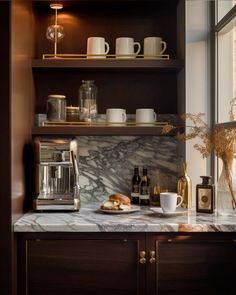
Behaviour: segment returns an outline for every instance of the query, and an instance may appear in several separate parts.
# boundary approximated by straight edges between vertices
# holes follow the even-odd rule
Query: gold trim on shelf
[[[168,124],[168,122],[156,122],[149,124],[151,123],[145,123],[127,122],[123,123],[119,122],[115,122],[111,123],[107,122],[79,122],[81,121],[75,122],[59,122],[45,121],[41,123],[43,127],[48,126],[61,126],[78,127],[82,127],[86,126],[91,127],[161,127]]]
[[[141,54],[137,55],[133,54],[121,56],[116,56],[116,54],[99,54],[95,55],[79,54],[43,54],[43,59],[51,59],[70,60],[108,60],[113,59],[118,60],[137,59],[160,59],[169,60],[170,58],[169,54],[153,55],[145,55]]]

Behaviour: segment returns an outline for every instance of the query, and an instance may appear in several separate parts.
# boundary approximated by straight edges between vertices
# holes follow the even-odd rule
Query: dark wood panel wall
[[[11,19],[12,25],[11,39],[12,41],[11,52],[12,56],[11,73],[11,94],[12,104],[11,108],[12,150],[12,198],[13,222],[21,215],[24,206],[25,194],[29,194],[31,191],[26,191],[30,186],[25,184],[31,182],[29,168],[30,170],[30,153],[31,131],[33,116],[33,105],[34,101],[33,88],[33,82],[31,64],[33,48],[33,27],[34,27],[31,1],[18,0],[14,0],[12,4],[12,15]]]
[[[11,151],[11,145],[10,140],[11,136],[10,125],[10,70],[10,52],[9,54],[10,46],[9,38],[10,32],[10,1],[0,1],[0,34],[1,38],[0,55],[0,177],[1,181],[0,190],[0,234],[1,238],[0,247],[0,294],[10,294],[11,290],[12,256],[12,241],[11,218],[11,167],[10,163]]]
[[[1,238],[0,249],[0,294],[17,294],[16,287],[16,264],[15,245],[13,229],[13,222],[19,218],[23,213],[23,204],[25,197],[25,175],[24,160],[28,157],[27,152],[27,147],[31,140],[32,104],[30,101],[33,101],[32,88],[31,60],[32,54],[32,16],[31,1],[15,0],[10,1],[0,1],[0,33],[2,42],[0,48],[0,154],[0,177],[1,181],[0,192],[0,234]]]

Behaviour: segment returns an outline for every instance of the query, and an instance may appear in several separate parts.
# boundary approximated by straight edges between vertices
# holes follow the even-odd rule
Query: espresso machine
[[[55,140],[39,140],[41,139],[35,141],[35,168],[36,170],[35,177],[36,197],[34,198],[33,207],[35,211],[78,211],[80,207],[80,189],[79,184],[78,161],[78,144],[77,140],[64,140],[59,139]]]

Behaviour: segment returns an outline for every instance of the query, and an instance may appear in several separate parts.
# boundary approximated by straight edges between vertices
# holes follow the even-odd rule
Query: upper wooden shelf
[[[76,126],[44,126],[40,127],[32,127],[32,135],[35,136],[52,135],[69,136],[73,136],[88,135],[86,136],[95,135],[148,135],[163,136],[167,136],[161,134],[161,128],[154,126],[126,126],[122,127],[114,126]],[[168,136],[173,136],[173,133],[168,133]]]
[[[160,69],[173,70],[178,71],[184,67],[184,61],[177,59],[168,59],[170,60],[165,59],[161,60],[162,59],[144,59],[139,58],[135,59],[101,59],[103,60],[95,59],[68,60],[60,59],[34,59],[32,62],[32,69],[65,69],[70,68],[68,69],[91,68],[110,68],[119,69],[125,68],[156,69]]]

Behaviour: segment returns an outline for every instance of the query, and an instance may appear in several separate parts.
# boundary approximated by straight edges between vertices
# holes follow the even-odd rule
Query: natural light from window
[[[218,68],[217,81],[218,103],[218,122],[220,123],[229,121],[230,103],[232,99],[236,98],[236,35],[235,16],[231,21],[218,32],[217,49]],[[218,7],[219,21],[236,5],[236,1],[218,1]],[[235,121],[236,119],[236,105],[234,109],[235,115]]]

